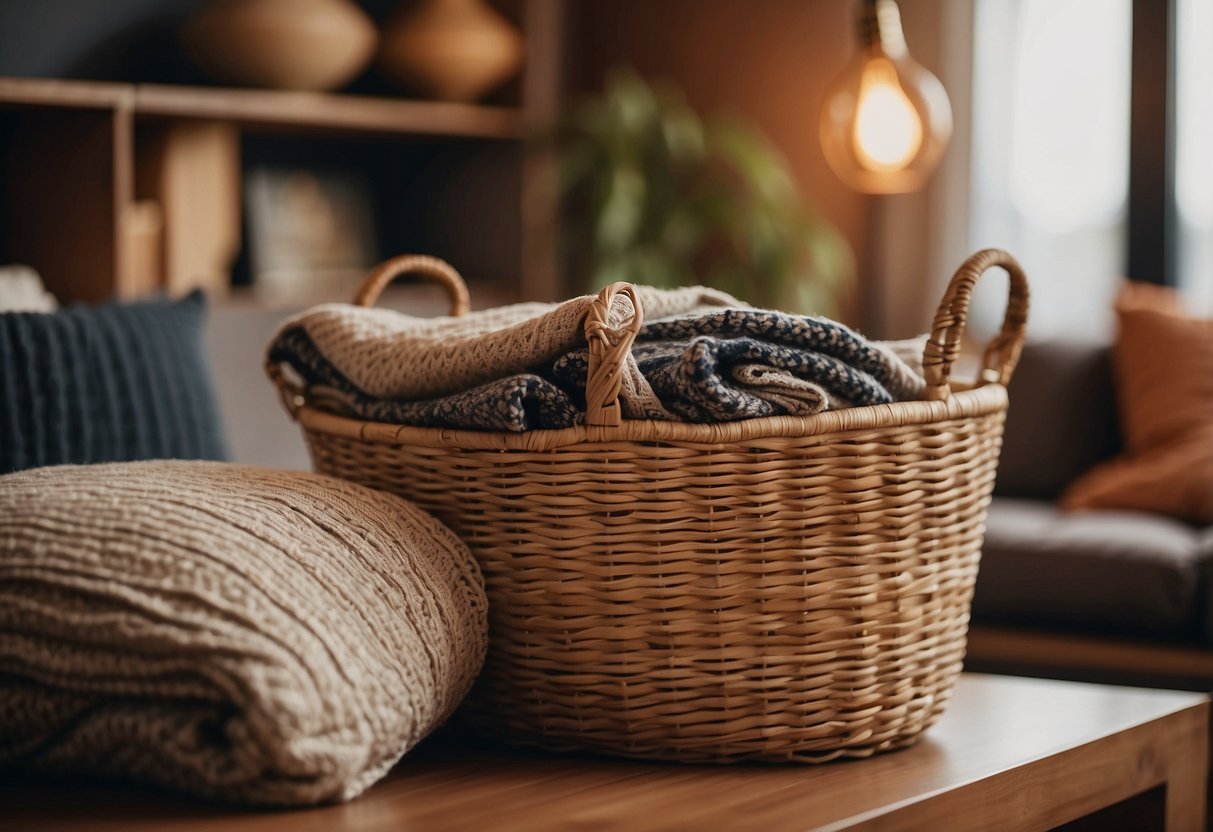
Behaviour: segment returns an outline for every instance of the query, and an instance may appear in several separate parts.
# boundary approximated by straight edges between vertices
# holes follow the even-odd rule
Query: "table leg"
[[[1177,716],[1183,718],[1174,735],[1175,743],[1170,750],[1167,766],[1166,799],[1166,832],[1198,832],[1205,829],[1206,822],[1209,752],[1209,708],[1205,707],[1190,709]]]

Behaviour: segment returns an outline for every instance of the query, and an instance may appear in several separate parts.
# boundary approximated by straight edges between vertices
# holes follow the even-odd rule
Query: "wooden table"
[[[944,717],[915,747],[866,760],[815,766],[683,766],[431,744],[410,755],[388,778],[348,805],[293,812],[249,812],[133,789],[15,779],[0,785],[0,828],[74,830],[215,830],[219,832],[340,832],[344,830],[630,830],[1018,830],[1047,830],[1086,817],[1066,829],[1161,829],[1184,832],[1204,828],[1208,724],[1208,699],[1202,695],[977,675],[963,677]]]

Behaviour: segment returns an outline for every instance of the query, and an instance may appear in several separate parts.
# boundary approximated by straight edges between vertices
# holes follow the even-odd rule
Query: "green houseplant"
[[[603,96],[587,99],[569,113],[558,130],[565,251],[575,277],[588,288],[619,280],[671,286],[701,283],[720,288],[757,305],[818,314],[835,314],[838,295],[853,275],[853,256],[844,238],[804,201],[782,156],[765,137],[739,121],[701,118],[673,85],[650,85],[630,70],[616,70],[609,79]]]

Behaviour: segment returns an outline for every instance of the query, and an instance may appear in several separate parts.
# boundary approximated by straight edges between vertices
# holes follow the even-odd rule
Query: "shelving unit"
[[[526,67],[512,105],[476,105],[360,95],[0,77],[0,155],[4,182],[0,197],[0,260],[32,264],[60,300],[130,298],[163,288],[177,293],[197,284],[221,287],[241,245],[242,153],[250,141],[287,149],[344,142],[367,142],[369,160],[390,158],[397,176],[407,164],[409,148],[422,147],[424,165],[454,165],[485,150],[510,192],[508,204],[493,204],[500,221],[493,223],[495,233],[507,235],[512,261],[468,278],[493,282],[494,294],[507,299],[553,299],[560,293],[554,242],[553,159],[524,149],[525,138],[551,124],[557,112],[561,25],[560,0],[520,0],[516,15],[527,43]],[[485,245],[483,229],[451,227],[439,234],[446,248],[469,252],[468,261],[477,263],[476,247]],[[426,170],[427,196],[466,171]],[[428,240],[415,231],[406,244],[424,246]],[[398,253],[396,240],[384,239],[384,254]],[[410,197],[404,184],[394,196]]]
[[[138,116],[218,120],[244,127],[284,130],[310,128],[333,132],[356,132],[477,138],[518,139],[525,135],[525,114],[523,108],[377,98],[365,96],[257,90],[153,85],[137,85],[133,91],[133,109]]]

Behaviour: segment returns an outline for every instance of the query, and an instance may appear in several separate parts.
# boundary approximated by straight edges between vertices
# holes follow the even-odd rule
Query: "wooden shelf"
[[[134,88],[128,84],[36,78],[0,77],[0,105],[95,109],[119,109],[133,106]]]
[[[508,139],[520,138],[525,130],[521,109],[453,103],[305,92],[154,85],[139,85],[134,88],[134,109],[136,116],[155,116],[222,120],[246,126],[293,128],[317,128],[322,130]]]
[[[22,106],[130,110],[136,116],[217,120],[244,126],[294,130],[306,128],[337,132],[513,139],[522,138],[525,128],[523,110],[516,108],[324,93],[196,86],[140,85],[46,79],[0,77],[0,106]]]
[[[32,265],[61,301],[137,297],[159,289],[177,293],[201,285],[223,294],[241,246],[243,153],[257,142],[245,142],[247,133],[270,133],[286,159],[362,137],[378,138],[367,158],[351,158],[348,164],[383,170],[394,200],[425,198],[408,190],[420,181],[445,193],[473,193],[476,180],[491,183],[470,198],[485,197],[494,216],[492,233],[507,241],[500,267],[480,230],[446,216],[407,238],[410,248],[465,248],[500,272],[501,298],[553,300],[560,295],[555,246],[555,161],[551,149],[522,153],[519,143],[531,129],[551,126],[558,111],[563,0],[515,0],[526,47],[525,69],[518,83],[518,106],[486,106],[378,96],[0,76],[0,257]],[[424,144],[395,151],[394,144],[411,136],[431,139]],[[486,166],[477,170],[464,160],[474,157]],[[383,241],[394,254],[401,239]]]

